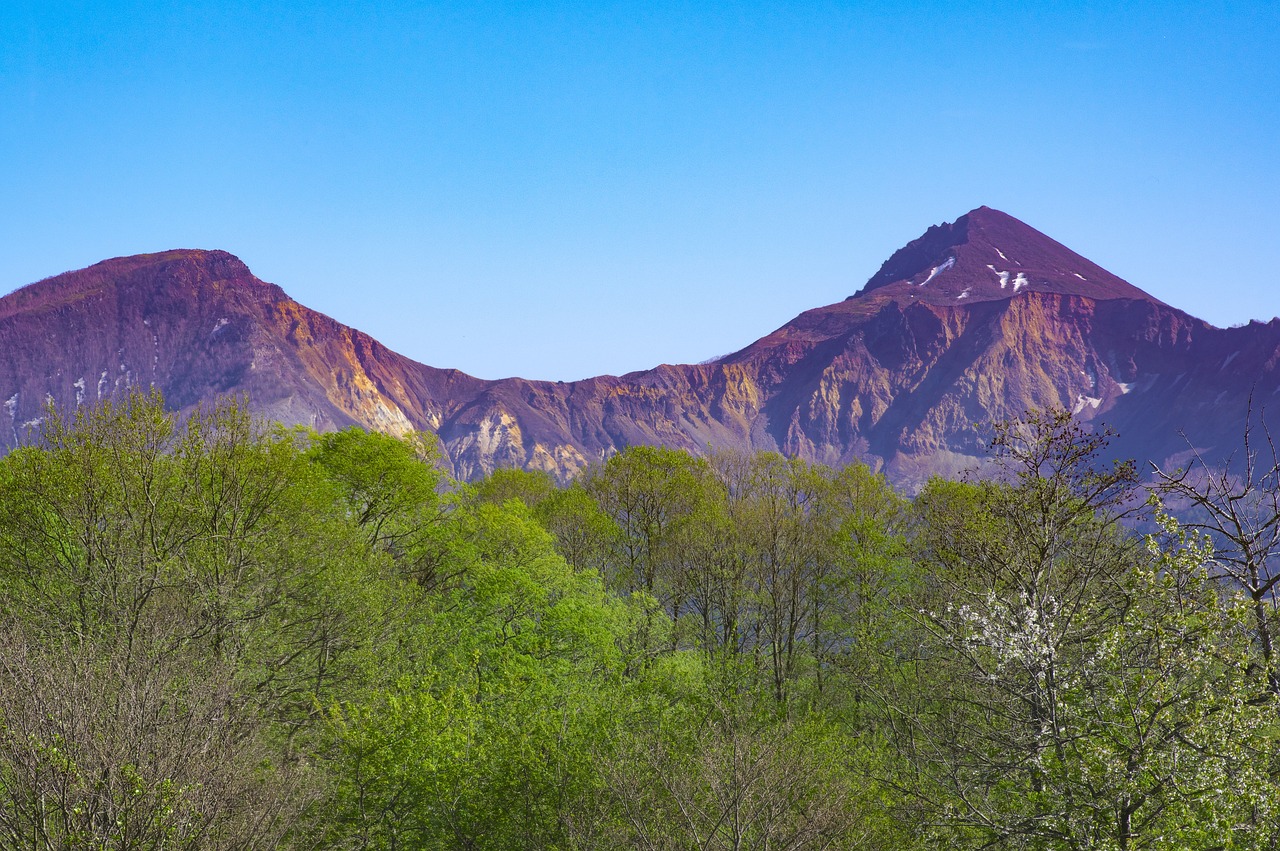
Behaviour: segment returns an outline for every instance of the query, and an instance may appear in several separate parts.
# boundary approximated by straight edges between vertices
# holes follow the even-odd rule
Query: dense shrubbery
[[[910,503],[861,465],[837,471],[771,454],[716,453],[705,459],[643,446],[619,454],[564,488],[542,474],[502,470],[472,487],[447,480],[431,438],[396,439],[352,430],[326,435],[259,428],[234,401],[179,422],[151,395],[62,417],[51,411],[40,443],[0,460],[0,846],[16,848],[649,848],[1271,848],[1277,842],[1275,720],[1269,646],[1259,641],[1259,599],[1215,580],[1209,547],[1162,515],[1160,533],[1140,539],[1119,523],[1136,502],[1133,470],[1095,465],[1101,441],[1062,416],[1036,416],[999,430],[995,450],[1007,473],[1000,483],[933,482]]]

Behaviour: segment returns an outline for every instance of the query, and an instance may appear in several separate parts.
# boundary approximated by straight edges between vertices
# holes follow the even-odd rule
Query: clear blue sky
[[[741,347],[803,311],[853,294],[896,247],[933,225],[985,203],[1022,219],[1169,303],[1223,326],[1280,312],[1280,4],[1273,2],[903,3],[718,3],[77,2],[3,0],[0,4],[0,291],[114,256],[182,247],[225,248],[298,299],[423,362],[480,375],[564,379],[707,359]]]

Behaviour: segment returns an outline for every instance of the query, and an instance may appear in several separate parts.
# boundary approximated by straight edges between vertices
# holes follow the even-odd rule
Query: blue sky
[[[78,2],[7,0],[0,4],[0,291],[113,256],[183,247],[224,248],[298,299],[423,362],[480,375],[570,379],[710,358],[739,348],[809,308],[840,300],[858,289],[892,251],[927,228],[984,204],[1007,211],[1171,304],[1222,326],[1280,314],[1280,5],[1272,2],[904,3],[465,3]]]

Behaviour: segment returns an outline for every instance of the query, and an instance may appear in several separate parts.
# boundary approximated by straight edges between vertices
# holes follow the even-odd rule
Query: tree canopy
[[[65,413],[49,410],[38,443],[0,458],[0,847],[74,849],[508,849],[1275,848],[1277,837],[1276,709],[1269,580],[1255,527],[1268,530],[1274,475],[1259,475],[1242,486],[1251,515],[1229,481],[1166,476],[1162,493],[1198,502],[1211,520],[1182,529],[1154,495],[1145,503],[1132,466],[1097,463],[1108,435],[1083,429],[1064,413],[1034,413],[996,428],[993,448],[1002,476],[982,481],[933,481],[909,500],[862,464],[833,469],[770,453],[714,452],[703,458],[652,446],[625,449],[564,486],[539,473],[503,470],[470,485],[448,479],[433,436],[279,430],[253,421],[243,400],[226,400],[179,418],[152,392]],[[1130,521],[1145,510],[1146,535]]]

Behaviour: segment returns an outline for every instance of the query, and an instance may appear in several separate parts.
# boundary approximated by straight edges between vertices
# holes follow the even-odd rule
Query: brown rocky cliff
[[[326,429],[355,424],[396,432],[441,421],[446,413],[434,400],[476,389],[484,383],[455,372],[430,369],[389,351],[371,338],[295,303],[279,288],[256,279],[236,257],[221,251],[180,250],[111,260],[34,284],[0,299],[0,392],[7,401],[0,419],[0,443],[11,446],[28,439],[27,432],[38,425],[48,400],[64,407],[111,397],[130,387],[159,387],[174,408],[184,409],[223,393],[248,393],[258,411],[269,418]]]

